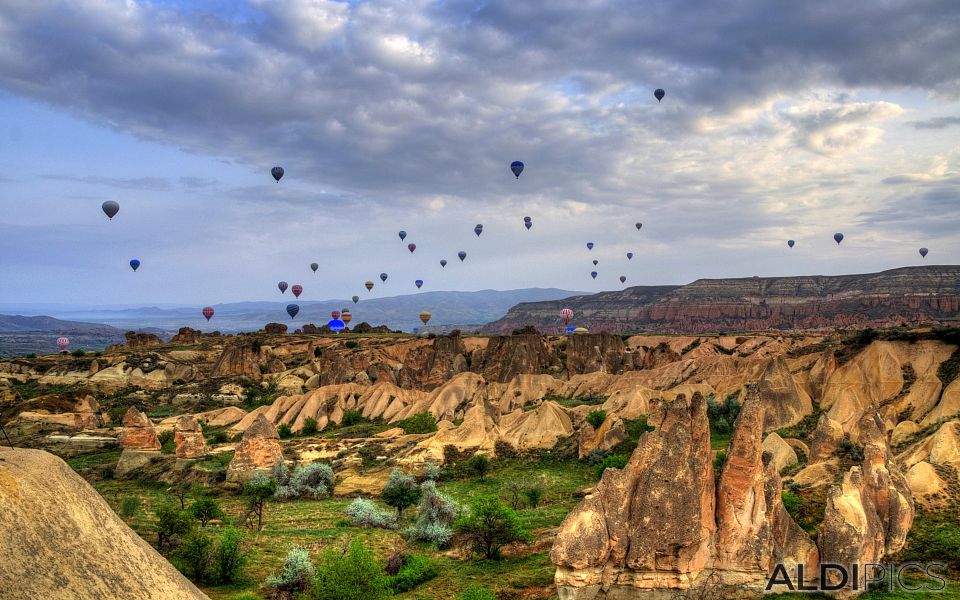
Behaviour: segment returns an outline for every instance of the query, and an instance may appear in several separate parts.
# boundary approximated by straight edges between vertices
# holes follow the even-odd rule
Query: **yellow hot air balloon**
[[[589,333],[588,329],[584,327],[578,327],[574,329],[573,333],[576,334],[584,334]]]
[[[365,282],[365,286],[368,291],[371,291],[374,286],[374,282],[370,280],[369,280]]]
[[[419,317],[423,324],[427,324],[429,320],[430,320],[432,316],[430,312],[428,311],[422,311],[419,313]]]

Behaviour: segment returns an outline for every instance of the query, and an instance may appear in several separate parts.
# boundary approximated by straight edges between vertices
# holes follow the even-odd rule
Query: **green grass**
[[[121,454],[122,450],[118,449],[86,454],[65,460],[69,466],[76,471],[102,465],[115,465]]]
[[[733,432],[731,431],[720,433],[711,431],[711,448],[714,450],[726,450],[730,442]]]

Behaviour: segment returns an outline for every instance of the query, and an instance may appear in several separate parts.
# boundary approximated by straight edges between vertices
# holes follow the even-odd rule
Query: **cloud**
[[[877,143],[883,135],[883,130],[871,124],[898,116],[904,112],[902,108],[894,103],[882,102],[865,102],[836,105],[820,105],[791,107],[783,111],[783,115],[795,128],[795,140],[801,146],[811,151],[827,155],[833,155],[858,150]]]
[[[908,124],[919,130],[939,130],[956,125],[960,125],[960,116],[940,116],[921,121],[913,121]]]

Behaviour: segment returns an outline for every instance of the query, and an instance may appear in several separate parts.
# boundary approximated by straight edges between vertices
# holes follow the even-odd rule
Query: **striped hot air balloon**
[[[202,313],[203,315],[206,319],[208,322],[214,315],[215,311],[213,307],[207,306],[202,309]]]
[[[56,342],[58,346],[60,353],[67,353],[67,348],[70,342],[69,338],[63,336],[58,338]]]
[[[565,308],[560,311],[560,315],[564,325],[569,325],[569,323],[572,318],[574,313],[572,309],[568,308]]]
[[[298,284],[296,284],[292,286],[291,290],[295,297],[299,297],[303,290],[302,286]]]
[[[431,318],[432,316],[430,312],[425,310],[419,313],[419,320],[426,325]]]

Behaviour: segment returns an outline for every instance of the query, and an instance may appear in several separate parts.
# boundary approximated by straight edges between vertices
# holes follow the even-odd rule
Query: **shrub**
[[[522,498],[525,488],[525,484],[520,481],[509,481],[504,486],[509,494],[509,502],[512,508],[516,510],[523,508],[523,502]]]
[[[354,349],[358,347],[358,342],[354,340],[349,340],[345,342],[345,347],[348,349]]]
[[[177,538],[190,532],[194,527],[192,518],[190,514],[171,505],[162,505],[156,511],[156,515],[158,519],[157,528],[158,542],[157,544],[158,550],[162,552],[167,546],[173,546]]]
[[[312,417],[307,417],[304,421],[303,425],[300,432],[301,434],[306,436],[311,435],[315,435],[318,431],[318,423],[316,419]]]
[[[721,450],[717,452],[713,461],[713,467],[716,477],[719,477],[720,472],[725,464],[727,455],[726,450]]]
[[[802,503],[802,497],[798,494],[788,491],[782,491],[781,496],[782,502],[785,508],[792,518],[796,519],[799,513]]]
[[[257,529],[262,530],[263,513],[266,501],[274,495],[277,485],[275,480],[267,477],[261,473],[257,473],[252,480],[245,484],[242,493],[247,498],[248,504],[248,510],[250,514],[256,515],[257,519]]]
[[[499,558],[501,547],[516,541],[529,541],[532,537],[521,525],[515,512],[495,497],[481,497],[474,500],[468,514],[457,519],[453,527],[472,548],[474,552],[488,559]]]
[[[396,575],[388,578],[388,585],[395,595],[396,594],[411,590],[421,584],[434,578],[439,575],[439,564],[434,558],[418,555],[414,555],[407,558],[406,562],[399,570]]]
[[[490,462],[488,457],[482,454],[476,454],[467,462],[467,467],[477,475],[480,481],[484,481],[486,475],[490,467]]]
[[[274,496],[278,499],[304,498],[319,499],[327,497],[331,494],[334,487],[335,479],[334,470],[326,463],[312,463],[296,467],[291,475],[283,479],[277,478],[278,484]]]
[[[276,427],[280,438],[285,439],[292,437],[292,426],[288,423],[282,423]]]
[[[532,484],[523,491],[532,509],[533,508],[537,508],[542,500],[544,493],[544,488],[538,484]]]
[[[200,521],[202,527],[205,527],[209,521],[217,519],[223,519],[225,514],[217,502],[213,498],[207,497],[201,497],[193,502],[189,509],[190,514],[196,519]]]
[[[599,428],[606,419],[607,413],[605,410],[599,409],[590,412],[586,418],[586,422],[595,428]]]
[[[424,411],[402,420],[398,421],[396,425],[402,428],[406,434],[420,434],[436,432],[438,429],[435,417],[428,411]]]
[[[120,510],[120,516],[127,518],[132,518],[138,513],[141,505],[141,500],[137,497],[127,497],[122,500]]]
[[[111,426],[118,426],[121,424],[123,417],[129,408],[129,406],[119,405],[121,406],[115,406],[109,409],[107,413],[110,421]]]
[[[848,456],[851,461],[856,462],[862,462],[864,459],[864,455],[862,446],[860,446],[850,441],[849,437],[845,437],[840,440],[838,448],[840,453]]]
[[[279,574],[267,576],[266,585],[273,589],[274,597],[291,597],[304,591],[309,587],[316,573],[316,569],[311,560],[308,552],[305,548],[297,546],[289,550]]]
[[[628,461],[627,457],[623,455],[611,455],[604,458],[595,468],[596,476],[598,479],[602,477],[604,471],[608,468],[617,468],[621,469],[625,467]]]
[[[598,465],[607,457],[608,453],[606,450],[600,448],[596,448],[591,450],[585,458],[586,462],[591,465]]]
[[[397,524],[397,514],[390,511],[380,509],[373,501],[363,498],[356,498],[345,510],[346,514],[351,517],[351,524],[360,527],[366,527],[390,529],[394,529]]]
[[[438,492],[434,481],[428,480],[420,485],[421,495],[418,507],[418,515],[416,523],[404,532],[411,539],[432,544],[439,548],[445,547],[452,537],[451,525],[461,512],[460,506],[448,495]]]
[[[358,453],[361,457],[363,466],[367,468],[376,465],[378,457],[382,456],[385,451],[383,444],[379,443],[364,444],[358,451]]]
[[[497,596],[496,594],[481,586],[477,586],[470,586],[464,590],[462,594],[457,597],[457,600],[497,600]]]
[[[306,597],[316,600],[381,600],[391,595],[388,583],[388,578],[382,567],[370,551],[361,542],[354,540],[345,552],[330,548],[324,554],[312,588]]]
[[[903,561],[930,562],[938,562],[945,563],[949,569],[955,572],[960,569],[960,525],[955,514],[920,513],[908,535],[906,547],[899,558]]]
[[[244,567],[248,561],[249,555],[242,547],[243,533],[234,527],[226,527],[221,534],[213,554],[213,571],[214,581],[218,584],[227,584],[232,583],[240,579]]]
[[[167,430],[160,433],[159,438],[161,445],[161,452],[169,454],[175,452],[174,431],[170,430]]]
[[[424,472],[423,475],[425,479],[435,481],[439,481],[443,474],[443,472],[440,466],[434,463],[427,463],[424,468]]]
[[[172,556],[174,565],[183,573],[194,582],[203,583],[209,581],[212,565],[212,552],[213,542],[210,537],[201,531],[193,531],[174,552]]]
[[[82,349],[77,349],[70,354],[75,357],[82,357],[85,355],[85,351]]]
[[[348,410],[344,412],[341,421],[341,426],[350,426],[361,422],[365,419],[362,414],[359,410]]]
[[[412,505],[420,499],[421,491],[412,476],[406,474],[399,469],[394,469],[391,473],[390,477],[382,492],[381,497],[385,503],[397,509],[397,513],[398,519],[402,514],[403,510],[407,507]]]

